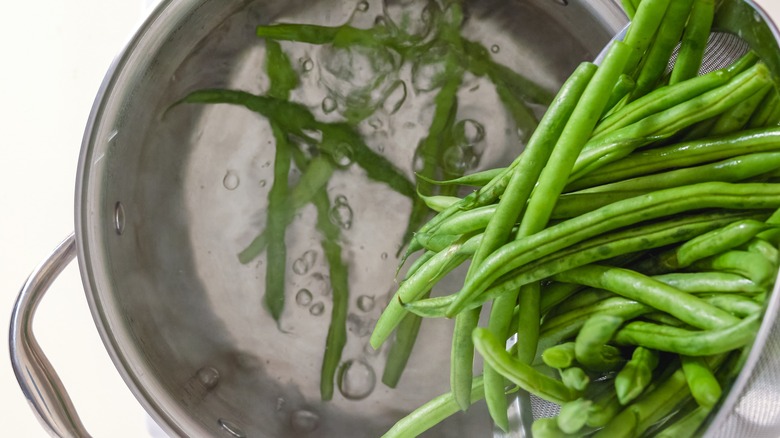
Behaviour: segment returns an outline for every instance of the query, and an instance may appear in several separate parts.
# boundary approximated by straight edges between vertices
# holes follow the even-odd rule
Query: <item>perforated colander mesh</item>
[[[766,339],[758,361],[747,379],[747,383],[731,407],[724,404],[723,408],[724,420],[721,424],[713,423],[707,436],[721,438],[745,437],[766,438],[777,438],[780,434],[780,325],[776,319],[774,324]]]

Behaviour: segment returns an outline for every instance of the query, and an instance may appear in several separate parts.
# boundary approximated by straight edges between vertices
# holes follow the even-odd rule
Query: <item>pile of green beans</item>
[[[437,199],[450,197],[463,182],[472,177],[454,173],[443,165],[445,149],[454,141],[458,96],[466,73],[488,78],[494,85],[506,112],[514,119],[518,132],[533,132],[538,122],[528,104],[547,106],[553,99],[552,93],[521,75],[493,60],[490,51],[478,43],[467,39],[460,33],[465,19],[460,1],[446,1],[441,5],[432,2],[427,10],[432,29],[423,36],[407,32],[406,23],[394,23],[386,19],[367,29],[354,27],[349,23],[337,26],[277,22],[256,27],[255,34],[265,42],[264,68],[268,81],[265,93],[255,94],[235,89],[204,89],[193,91],[175,104],[230,104],[243,107],[260,115],[269,122],[275,145],[273,180],[268,196],[265,227],[238,255],[239,262],[247,264],[265,252],[267,260],[263,300],[264,306],[277,323],[283,316],[286,298],[287,251],[285,241],[287,230],[297,213],[306,205],[313,205],[317,213],[316,227],[328,267],[333,305],[321,371],[320,392],[322,400],[330,400],[334,395],[334,380],[347,339],[347,319],[350,303],[348,262],[342,257],[341,229],[330,221],[329,181],[335,173],[344,170],[342,145],[348,145],[350,161],[361,167],[367,177],[412,200],[412,207],[401,248],[412,239],[413,232],[429,218]],[[415,155],[422,163],[413,182],[396,164],[369,148],[360,134],[359,124],[377,110],[369,106],[343,110],[339,121],[320,122],[312,110],[291,98],[291,94],[302,83],[284,48],[283,43],[326,45],[337,50],[354,48],[391,51],[400,58],[398,69],[431,51],[443,53],[443,71],[436,77],[442,84],[435,89],[434,112],[428,134],[417,148]],[[412,316],[399,325],[391,359],[382,379],[387,386],[395,386],[404,368],[423,319]],[[449,185],[436,183],[440,178],[458,182]],[[297,169],[301,176],[290,176]]]
[[[410,413],[387,432],[386,437],[416,436],[483,398],[496,427],[508,431],[507,405],[511,392],[522,391],[561,406],[558,416],[535,420],[532,430],[537,437],[599,436],[636,437],[651,432],[664,436],[689,437],[699,429],[741,367],[740,359],[751,346],[780,265],[780,116],[777,91],[770,71],[752,51],[721,70],[698,76],[716,9],[714,0],[623,0],[623,5],[631,20],[625,40],[612,43],[602,64],[582,63],[565,82],[518,157],[508,167],[441,181],[425,179],[428,184],[477,187],[468,196],[420,196],[437,214],[417,230],[401,264],[414,260],[374,327],[370,344],[377,349],[387,342],[393,343],[386,365],[397,381],[412,350],[420,318],[454,318],[450,367],[451,391]],[[466,263],[469,267],[459,291],[441,290],[438,282]],[[673,50],[679,44],[678,56],[668,69]],[[483,373],[474,373],[480,356]]]

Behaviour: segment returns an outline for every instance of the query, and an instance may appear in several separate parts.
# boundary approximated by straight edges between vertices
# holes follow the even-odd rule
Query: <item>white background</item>
[[[73,228],[73,204],[76,168],[82,133],[95,94],[108,66],[145,15],[152,0],[37,0],[33,1],[7,1],[0,8],[0,55],[3,59],[0,77],[0,322],[5,327],[5,340],[12,306],[19,288],[28,274]],[[147,416],[124,384],[105,351],[90,315],[75,262],[65,271],[45,298],[36,317],[35,331],[44,349],[69,391],[87,429],[96,437],[138,437],[151,436]],[[3,341],[0,360],[0,436],[19,437],[47,437],[33,415],[16,383],[8,358],[7,342]],[[780,22],[780,0],[758,0],[776,20]]]

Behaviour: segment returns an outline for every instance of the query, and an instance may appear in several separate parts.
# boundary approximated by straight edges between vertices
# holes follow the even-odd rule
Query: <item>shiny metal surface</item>
[[[424,327],[422,339],[397,390],[390,390],[379,383],[385,351],[375,353],[366,347],[368,331],[393,285],[397,251],[410,203],[384,186],[368,181],[353,167],[330,182],[330,196],[345,196],[352,213],[351,227],[344,233],[343,251],[350,266],[350,334],[343,358],[364,371],[362,385],[376,377],[375,386],[364,399],[344,390],[328,403],[319,401],[319,370],[330,308],[324,262],[313,231],[311,211],[304,210],[288,234],[288,267],[309,251],[310,266],[304,275],[289,272],[286,310],[278,327],[262,307],[263,259],[243,266],[235,256],[262,229],[273,154],[268,126],[262,119],[243,109],[218,105],[168,107],[192,89],[229,86],[259,93],[265,86],[262,73],[263,43],[253,36],[254,26],[274,20],[316,21],[321,24],[343,23],[356,8],[348,2],[183,0],[163,2],[117,61],[97,99],[84,139],[77,191],[77,241],[80,266],[92,312],[108,349],[125,380],[155,419],[172,435],[272,437],[297,436],[378,436],[403,414],[448,388],[449,322]],[[490,1],[468,2],[470,37],[501,46],[498,59],[554,89],[580,61],[592,59],[626,19],[612,1]],[[414,147],[427,126],[418,118],[429,103],[426,93],[411,93],[398,117],[385,119],[381,132],[366,131],[369,144],[411,174]],[[478,169],[499,165],[518,152],[515,133],[505,131],[506,120],[486,111],[483,92],[468,96],[465,117],[479,118],[489,138]],[[449,420],[430,432],[430,436],[480,436],[492,428],[484,410],[477,408]],[[294,304],[295,293],[305,287],[323,307],[322,315]],[[293,57],[295,61],[322,56],[313,48]],[[320,94],[294,96],[310,105],[323,100]],[[359,295],[375,302],[373,308],[356,306]],[[369,11],[381,11],[380,2],[369,2]]]
[[[89,436],[80,420],[67,392],[52,366],[41,349],[33,332],[33,325],[36,308],[48,289],[67,264],[75,258],[76,248],[74,235],[69,235],[43,263],[34,270],[20,291],[12,313],[9,334],[9,348],[13,370],[25,396],[40,422],[52,436],[65,437],[75,436],[84,437]]]

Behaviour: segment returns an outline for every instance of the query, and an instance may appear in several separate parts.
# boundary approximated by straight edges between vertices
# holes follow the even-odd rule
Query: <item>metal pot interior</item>
[[[348,366],[333,401],[320,401],[319,375],[331,307],[326,265],[314,224],[314,209],[306,206],[296,218],[287,233],[287,305],[278,326],[262,304],[266,257],[241,265],[236,255],[264,228],[268,189],[272,186],[274,149],[268,121],[242,107],[223,105],[171,105],[193,90],[204,88],[229,88],[261,93],[268,85],[263,71],[264,42],[253,35],[255,25],[276,21],[314,22],[326,25],[342,24],[350,18],[368,20],[407,2],[369,2],[366,11],[356,11],[357,2],[180,0],[164,2],[144,24],[111,69],[97,99],[85,136],[80,164],[76,209],[80,267],[92,311],[103,340],[125,380],[153,417],[171,434],[191,436],[379,436],[403,415],[449,388],[450,321],[425,321],[417,348],[397,389],[386,388],[380,380],[387,348],[376,352],[367,346],[369,330],[396,285],[394,277],[398,253],[411,202],[382,184],[368,180],[357,166],[344,166],[329,183],[328,194],[342,209],[333,214],[343,227],[342,256],[349,265],[351,290],[348,340],[342,359]],[[464,34],[493,48],[495,59],[555,90],[580,61],[592,59],[626,19],[612,1],[488,0],[465,2],[469,18]],[[412,177],[414,148],[427,131],[433,93],[416,90],[405,70],[388,73],[410,84],[398,113],[381,109],[360,126],[367,143]],[[458,119],[477,121],[484,129],[484,147],[472,172],[505,164],[522,149],[506,115],[491,110],[495,96],[479,78],[470,78],[463,88]],[[303,79],[303,90],[293,95],[325,120],[339,115],[321,110],[322,84],[334,79],[324,67],[330,54],[319,47],[286,46]],[[454,416],[430,432],[430,436],[483,436],[492,429],[485,408],[479,407]],[[296,294],[306,288],[312,299],[296,303]]]

